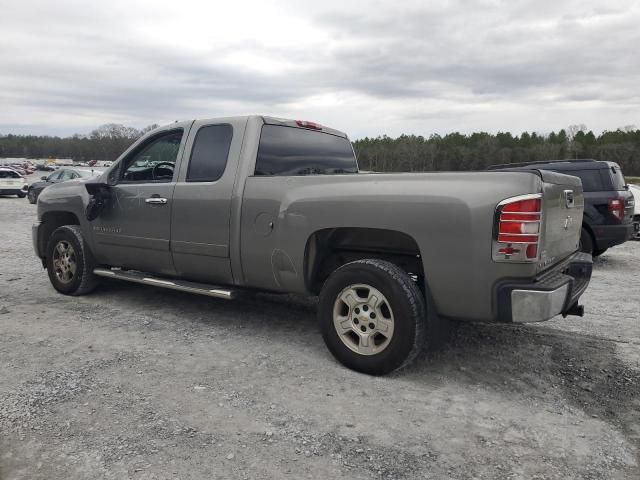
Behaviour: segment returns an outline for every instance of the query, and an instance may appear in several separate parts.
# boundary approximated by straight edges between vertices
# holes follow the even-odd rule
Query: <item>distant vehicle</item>
[[[634,197],[629,190],[621,170],[617,163],[590,159],[579,159],[575,160],[556,160],[541,162],[532,162],[489,166],[488,170],[548,170],[579,177],[582,181],[585,201],[585,205],[580,242],[581,250],[594,256],[599,256],[609,248],[623,243],[632,237],[634,232],[633,217],[635,202]]]
[[[53,171],[55,170],[54,166],[47,163],[48,162],[44,162],[42,163],[38,163],[36,166],[36,170],[43,171]]]
[[[5,167],[11,169],[18,173],[19,175],[23,176],[27,175],[27,171],[22,166],[14,164],[12,164]]]
[[[634,196],[635,202],[633,217],[634,232],[633,237],[636,240],[640,240],[640,185],[629,184],[629,189]]]
[[[104,171],[102,169],[82,168],[62,168],[49,175],[41,177],[41,181],[29,185],[27,192],[28,199],[31,204],[35,204],[41,192],[50,185],[57,183],[61,183],[70,180],[81,178],[89,178],[101,175]]]
[[[72,159],[56,159],[55,161],[55,165],[59,167],[66,166],[72,166],[74,162],[73,161]]]
[[[26,179],[12,168],[6,167],[0,167],[0,195],[16,195],[20,198],[24,198],[27,194],[28,185]]]

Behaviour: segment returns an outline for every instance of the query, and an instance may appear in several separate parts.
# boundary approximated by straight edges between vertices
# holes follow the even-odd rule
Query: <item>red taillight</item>
[[[499,234],[505,234],[528,235],[526,234],[537,235],[539,232],[539,220],[533,221],[529,220],[525,221],[505,220],[501,218],[499,225]]]
[[[624,218],[624,200],[620,198],[613,198],[608,200],[608,210],[617,220],[622,221]]]
[[[497,211],[497,230],[495,239],[497,244],[494,250],[494,259],[499,260],[529,261],[537,259],[540,232],[542,200],[539,196],[532,198],[517,197],[501,202]]]
[[[502,213],[501,218],[503,220],[540,220],[540,215],[535,213]]]
[[[518,249],[510,246],[508,247],[499,248],[498,253],[505,255],[512,255],[516,254],[520,252],[520,249]]]
[[[300,127],[318,130],[322,130],[322,126],[321,125],[314,122],[300,120],[296,120],[296,124]]]
[[[502,209],[502,212],[532,213],[539,213],[541,209],[541,199],[537,198],[535,199],[531,199],[516,201],[512,203],[505,204]]]

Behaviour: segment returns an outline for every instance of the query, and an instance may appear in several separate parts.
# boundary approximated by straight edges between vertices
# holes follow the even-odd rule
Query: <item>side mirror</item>
[[[85,187],[90,196],[89,201],[85,210],[85,215],[88,221],[91,221],[97,218],[105,207],[111,203],[111,193],[110,186],[106,183],[95,181],[89,181],[85,183]]]
[[[120,176],[120,164],[117,164],[112,170],[108,172],[107,177],[107,184],[111,186],[112,186],[116,185]]]
[[[90,181],[85,182],[85,187],[90,196],[95,196],[103,194],[109,190],[109,184],[97,181]]]

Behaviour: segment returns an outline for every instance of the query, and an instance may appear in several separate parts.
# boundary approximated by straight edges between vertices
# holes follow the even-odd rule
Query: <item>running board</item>
[[[142,272],[132,271],[115,270],[102,268],[97,268],[92,272],[98,276],[110,278],[114,278],[131,282],[161,287],[185,292],[232,300],[235,292],[210,285],[180,280],[168,280],[159,278],[155,278]]]

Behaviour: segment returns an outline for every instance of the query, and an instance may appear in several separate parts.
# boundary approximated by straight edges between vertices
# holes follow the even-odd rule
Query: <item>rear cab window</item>
[[[255,175],[260,176],[286,176],[309,175],[345,174],[353,174],[358,172],[356,158],[350,142],[347,138],[329,133],[286,126],[265,124],[262,129],[256,162]]]
[[[573,175],[578,177],[582,180],[583,191],[588,192],[593,192],[607,190],[608,188],[603,185],[603,180],[600,174],[600,169],[590,169],[588,170],[583,170],[567,171],[561,172],[569,175]]]

